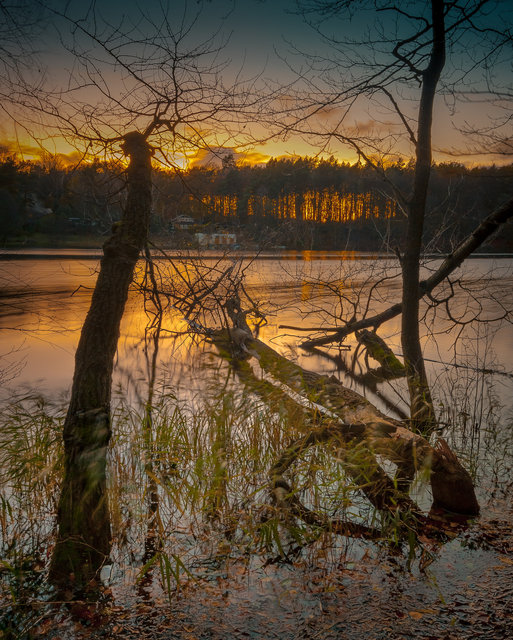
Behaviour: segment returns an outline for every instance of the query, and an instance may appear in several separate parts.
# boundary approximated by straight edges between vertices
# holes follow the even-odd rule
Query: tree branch
[[[419,282],[419,299],[428,294],[460,266],[463,262],[469,256],[488,239],[504,224],[513,217],[513,197],[491,214],[464,240],[460,243],[452,253],[448,255],[438,269],[427,279]],[[342,341],[347,336],[358,330],[370,328],[376,328],[402,313],[402,303],[398,303],[371,317],[349,323],[345,326],[337,329],[331,329],[329,335],[323,337],[310,339],[301,343],[301,348],[308,349]]]

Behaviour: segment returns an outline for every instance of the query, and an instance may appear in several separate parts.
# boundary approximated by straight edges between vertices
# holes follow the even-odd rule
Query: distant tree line
[[[332,158],[321,160],[310,158],[272,159],[265,165],[236,164],[233,155],[223,157],[220,167],[194,167],[185,172],[155,171],[154,176],[154,200],[153,232],[166,235],[168,244],[190,241],[193,230],[235,229],[244,243],[300,249],[346,249],[365,250],[392,249],[401,242],[405,228],[403,212],[395,200],[390,181],[408,192],[413,175],[410,163],[402,160],[382,168],[381,175],[367,165],[342,163]],[[116,163],[96,161],[76,167],[66,167],[57,157],[48,155],[37,162],[20,161],[13,157],[4,157],[0,162],[0,240],[2,244],[23,240],[30,244],[30,238],[38,232],[57,238],[64,235],[106,234],[121,214],[123,203],[124,167]],[[512,194],[513,165],[469,168],[455,162],[437,164],[433,169],[429,195],[429,210],[423,244],[426,251],[444,251],[467,235],[487,213]],[[493,240],[487,250],[513,251],[513,233],[509,230]],[[189,216],[194,222],[187,234],[172,227],[177,216]]]
[[[104,234],[120,216],[122,203],[118,194],[124,183],[120,168],[112,164],[96,162],[81,165],[77,168],[66,167],[57,157],[47,156],[37,162],[19,161],[12,157],[4,158],[0,163],[0,241],[5,242],[19,238],[29,238],[37,232],[53,236],[90,233]]]

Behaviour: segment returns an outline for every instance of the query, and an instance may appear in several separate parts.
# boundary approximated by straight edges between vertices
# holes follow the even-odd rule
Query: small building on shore
[[[192,217],[185,215],[180,215],[171,220],[171,225],[174,230],[186,231],[190,231],[196,226],[197,222]]]
[[[234,248],[237,243],[237,237],[235,233],[220,231],[222,232],[204,233],[196,233],[195,238],[200,248]]]

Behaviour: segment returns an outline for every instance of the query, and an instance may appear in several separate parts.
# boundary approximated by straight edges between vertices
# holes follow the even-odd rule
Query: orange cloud
[[[252,152],[239,153],[236,159],[238,163],[244,164],[255,165],[259,165],[266,164],[270,160],[270,156],[259,152],[254,151]]]
[[[24,160],[27,155],[30,159],[37,156],[38,157],[41,155],[42,151],[40,147],[35,146],[12,141],[7,139],[0,141],[0,154],[4,157],[11,156],[18,157]]]
[[[6,139],[0,140],[0,158],[14,157],[20,160],[25,160],[39,162],[43,162],[49,160],[57,161],[62,167],[74,166],[83,160],[83,155],[76,150],[72,150],[68,152],[49,151],[40,146],[25,142]]]
[[[264,164],[269,161],[270,156],[256,151],[240,152],[233,148],[227,147],[215,147],[217,148],[203,149],[199,150],[194,157],[189,159],[189,168],[200,167],[207,167],[218,168],[222,167],[223,160],[232,155],[237,165],[249,165]]]

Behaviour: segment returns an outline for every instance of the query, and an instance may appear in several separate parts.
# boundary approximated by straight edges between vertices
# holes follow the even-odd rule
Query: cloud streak
[[[266,164],[269,160],[271,156],[254,151],[244,152],[237,152],[236,149],[228,147],[216,147],[218,148],[205,149],[199,150],[194,157],[189,159],[189,168],[202,167],[221,168],[224,160],[232,156],[235,161],[238,165],[251,165]]]
[[[42,147],[32,144],[19,141],[14,141],[7,139],[0,139],[0,157],[4,158],[13,157],[19,160],[24,160],[42,162],[50,158],[58,161],[62,166],[67,167],[77,165],[83,158],[82,154],[74,150],[67,153],[61,152],[52,152],[47,150]]]

